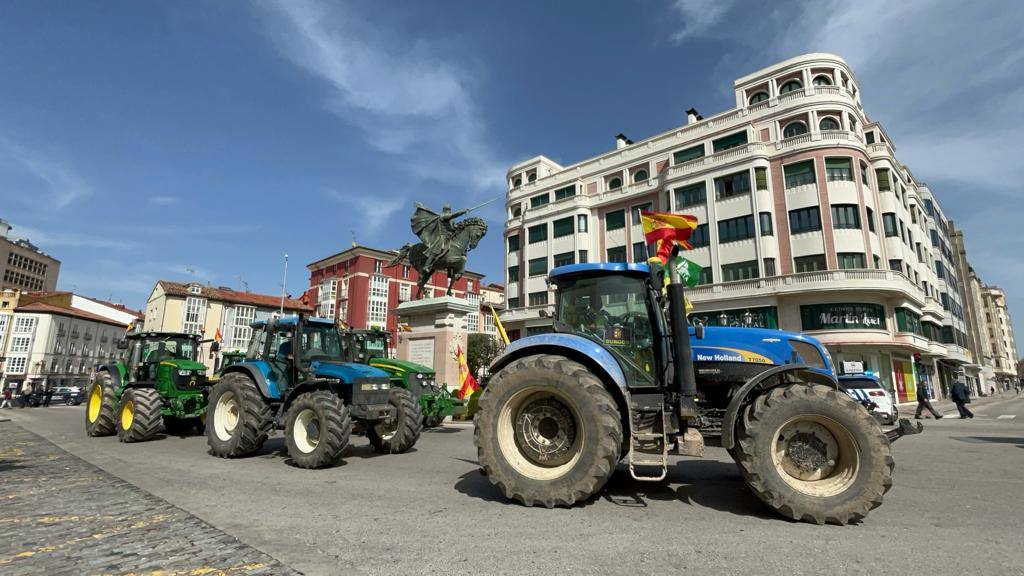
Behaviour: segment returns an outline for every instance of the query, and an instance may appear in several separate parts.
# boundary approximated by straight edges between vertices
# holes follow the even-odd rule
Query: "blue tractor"
[[[407,390],[390,387],[388,373],[371,366],[347,362],[345,345],[333,321],[297,315],[253,322],[253,333],[245,359],[225,368],[209,396],[206,431],[211,454],[226,458],[242,457],[258,451],[273,430],[283,429],[290,459],[294,465],[303,468],[324,468],[338,461],[349,444],[351,434],[365,434],[376,451],[382,453],[401,453],[410,449],[420,436],[422,418],[419,407]]]
[[[829,354],[815,339],[785,331],[746,328],[687,326],[682,285],[674,281],[663,290],[662,274],[645,264],[596,263],[554,268],[548,279],[557,291],[553,333],[515,340],[494,363],[475,418],[475,440],[482,472],[510,498],[527,505],[570,506],[593,497],[605,484],[623,458],[634,479],[656,481],[666,478],[669,454],[702,456],[706,442],[728,449],[748,485],[762,501],[782,515],[797,520],[843,524],[861,519],[879,504],[891,485],[894,463],[890,451],[890,438],[861,405],[838,388]]]

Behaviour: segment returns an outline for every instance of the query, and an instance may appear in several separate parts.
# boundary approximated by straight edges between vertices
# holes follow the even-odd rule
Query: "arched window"
[[[790,92],[802,89],[803,87],[800,81],[796,80],[790,80],[783,84],[780,90],[780,94],[784,94]]]
[[[522,180],[520,177],[516,177],[513,181],[513,187],[517,187],[521,186],[522,182]]]
[[[633,176],[633,182],[636,183],[646,181],[649,177],[647,170],[642,169],[635,172]]]
[[[840,126],[836,120],[830,117],[825,117],[820,120],[819,125],[819,129],[822,131],[831,131],[840,130]]]
[[[753,105],[768,100],[769,96],[768,92],[764,91],[758,91],[751,96],[748,101],[749,105]]]
[[[813,86],[832,86],[834,81],[826,75],[819,75],[814,77],[813,82]]]
[[[534,182],[537,178],[537,177],[536,173],[530,173],[527,178],[528,180],[528,182]]]
[[[608,181],[608,189],[611,190],[617,189],[622,187],[622,181],[620,177],[615,177]]]
[[[783,138],[788,138],[808,133],[807,125],[802,121],[794,121],[785,126],[783,133]]]

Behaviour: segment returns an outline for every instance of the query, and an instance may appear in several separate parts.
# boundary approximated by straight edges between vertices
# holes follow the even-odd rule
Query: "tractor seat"
[[[292,345],[291,341],[285,341],[279,345],[277,353],[277,357],[279,360],[286,361],[289,355],[292,354]]]

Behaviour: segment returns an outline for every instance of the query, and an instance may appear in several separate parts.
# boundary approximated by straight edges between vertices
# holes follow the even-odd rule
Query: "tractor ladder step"
[[[660,433],[634,431],[631,435],[628,461],[631,478],[642,481],[660,481],[667,477],[668,465],[668,438],[664,431],[668,428],[665,414],[662,410],[661,415],[662,424]],[[656,473],[642,473],[638,467],[659,469]],[[641,448],[641,444],[654,444],[657,446]],[[655,453],[646,450],[658,450],[661,452]]]

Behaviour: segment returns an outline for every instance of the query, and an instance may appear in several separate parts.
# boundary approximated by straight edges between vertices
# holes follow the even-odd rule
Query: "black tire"
[[[273,415],[271,409],[263,399],[255,383],[248,376],[234,372],[226,375],[213,387],[208,399],[206,434],[211,455],[225,458],[235,458],[249,455],[260,449],[273,429]],[[218,417],[218,406],[222,411]]]
[[[894,465],[889,442],[876,421],[862,406],[845,394],[823,385],[797,384],[770,390],[749,404],[737,425],[736,444],[732,452],[747,484],[760,499],[783,516],[799,521],[843,525],[863,519],[870,510],[881,505],[884,493],[891,488]],[[782,454],[776,457],[777,448]]]
[[[93,437],[109,436],[115,434],[114,416],[116,400],[114,387],[109,372],[101,371],[96,374],[93,381],[89,386],[86,396],[88,403],[85,416],[86,435]]]
[[[420,437],[423,419],[421,408],[408,390],[397,388],[392,388],[389,395],[389,403],[397,410],[396,421],[390,425],[379,424],[368,427],[367,434],[371,444],[376,452],[384,454],[391,454],[404,453],[413,447]]]
[[[438,414],[434,414],[432,415],[427,415],[423,417],[423,428],[427,429],[434,428],[442,426],[445,416]]]
[[[292,403],[286,416],[285,431],[286,442],[290,459],[295,466],[308,469],[316,469],[330,466],[339,460],[349,444],[352,427],[350,412],[342,399],[330,391],[322,390],[300,394]]]
[[[198,417],[186,418],[179,418],[171,416],[165,416],[163,419],[164,429],[167,434],[173,436],[190,436],[196,433],[196,429],[200,428],[198,433],[202,433],[202,425]]]
[[[116,427],[119,440],[126,443],[146,441],[152,438],[159,431],[162,421],[162,399],[154,388],[130,388],[123,391],[116,421]]]
[[[492,376],[481,396],[475,418],[474,440],[478,450],[478,459],[487,478],[509,498],[530,506],[570,506],[593,497],[606,483],[613,473],[622,453],[623,435],[621,416],[614,399],[597,377],[581,364],[560,356],[536,355],[517,359]],[[537,438],[539,433],[556,447],[545,453],[525,447]],[[528,413],[537,424],[533,431],[521,426]]]

